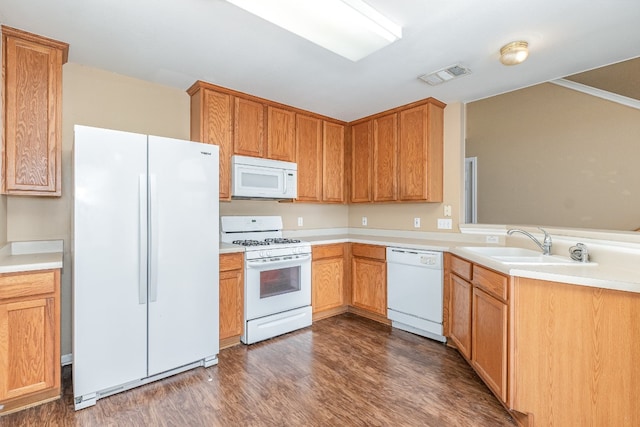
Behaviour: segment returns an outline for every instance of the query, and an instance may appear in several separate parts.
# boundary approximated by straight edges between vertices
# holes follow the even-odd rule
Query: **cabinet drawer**
[[[220,271],[226,271],[242,269],[244,268],[244,262],[242,253],[235,253],[231,254],[220,254]]]
[[[452,255],[451,258],[451,268],[452,272],[464,279],[470,281],[472,277],[472,263]]]
[[[0,275],[0,300],[4,299],[51,293],[55,292],[55,272],[51,270],[17,274],[8,274]]]
[[[472,280],[473,284],[482,288],[490,294],[494,295],[496,297],[505,301],[507,300],[508,278],[500,274],[477,265],[473,265],[473,278]]]
[[[386,260],[386,247],[382,246],[353,243],[351,249],[352,247],[352,255],[358,257],[370,258],[379,260],[384,261]]]
[[[313,246],[312,249],[312,256],[313,260],[327,258],[344,257],[344,244],[331,244],[327,245]]]

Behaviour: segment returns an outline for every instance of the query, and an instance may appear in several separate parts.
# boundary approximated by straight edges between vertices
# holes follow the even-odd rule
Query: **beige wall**
[[[346,228],[348,225],[348,209],[347,205],[316,204],[306,203],[280,203],[276,201],[242,201],[220,202],[220,215],[224,216],[229,215],[279,215],[283,217],[283,225],[286,230],[298,230],[328,228]],[[298,228],[297,223],[297,217],[303,217],[303,226]]]
[[[73,124],[81,124],[170,137],[189,139],[189,97],[184,91],[162,86],[75,64],[67,63],[63,70],[63,91],[62,198],[7,196],[7,239],[11,241],[24,240],[63,239],[65,249],[62,279],[62,354],[71,353],[71,281],[70,248],[72,196],[71,179],[71,152],[73,140]],[[0,201],[0,215],[4,208]],[[2,237],[2,225],[0,225],[0,237]]]
[[[451,205],[453,225],[452,232],[458,232],[458,227],[461,209],[462,187],[462,158],[464,119],[464,106],[459,103],[447,105],[444,112],[444,188],[443,203],[412,203],[390,204],[353,204],[349,206],[349,227],[421,231],[447,231],[437,229],[437,218],[444,218],[443,205]],[[415,217],[421,218],[421,228],[417,229],[413,227]],[[367,216],[368,227],[362,227],[362,216]]]
[[[640,110],[635,109],[552,84],[547,83],[467,104],[466,157],[478,156],[478,222],[501,224],[534,224],[580,228],[630,230],[640,227],[640,166]]]

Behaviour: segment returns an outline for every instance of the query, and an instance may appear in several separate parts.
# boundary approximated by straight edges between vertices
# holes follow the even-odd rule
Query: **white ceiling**
[[[352,62],[313,44],[221,0],[1,0],[0,20],[3,24],[70,43],[70,61],[186,90],[196,80],[202,80],[329,116],[348,121],[427,97],[434,97],[446,103],[471,101],[631,58],[640,56],[640,0],[442,0],[366,0],[375,8],[403,27],[403,39],[357,62]],[[418,80],[419,76],[458,63],[470,67],[472,74],[433,88]],[[529,41],[530,58],[520,66],[507,67],[500,64],[497,53],[502,45],[515,40]]]

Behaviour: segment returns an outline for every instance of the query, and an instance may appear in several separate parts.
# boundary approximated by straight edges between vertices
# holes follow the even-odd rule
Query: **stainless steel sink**
[[[462,247],[461,249],[481,255],[502,263],[510,265],[514,264],[519,265],[570,265],[574,266],[589,265],[596,265],[592,262],[586,263],[575,261],[567,257],[556,255],[544,255],[537,251],[528,249],[513,247]]]

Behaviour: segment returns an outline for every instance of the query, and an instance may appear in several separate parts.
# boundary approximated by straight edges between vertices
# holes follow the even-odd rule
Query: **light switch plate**
[[[303,217],[298,217],[297,220],[297,225],[300,227],[304,226],[303,225]]]
[[[363,226],[367,226],[368,220],[367,222],[367,218],[368,217],[364,216],[362,218],[362,224]]]
[[[419,217],[415,217],[417,218],[414,218],[414,228],[420,228],[421,220]]]
[[[450,205],[444,205],[444,216],[447,217],[451,217],[452,215],[452,206]]]

